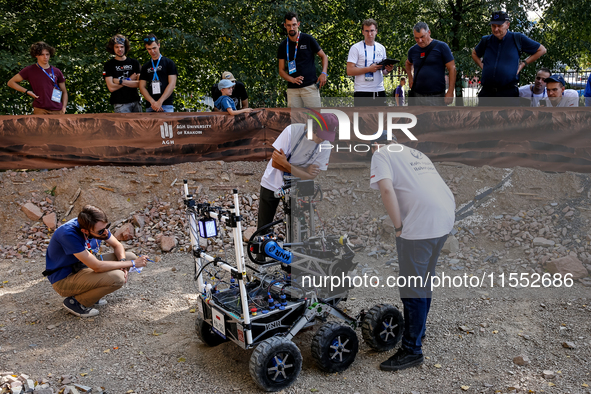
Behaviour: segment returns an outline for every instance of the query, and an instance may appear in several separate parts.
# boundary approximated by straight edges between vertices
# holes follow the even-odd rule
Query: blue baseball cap
[[[508,14],[502,11],[496,11],[492,13],[491,18],[489,25],[498,24],[502,24],[509,20],[509,18]]]
[[[388,141],[388,134],[386,130],[382,130],[384,131],[377,137],[373,140],[372,139],[371,143],[379,143],[383,142]],[[392,140],[395,142],[397,142],[397,140],[396,136],[392,134]]]
[[[558,82],[562,84],[562,86],[565,86],[566,83],[564,79],[561,75],[557,74],[553,74],[555,75],[551,75],[550,77],[545,79],[544,82],[548,83],[549,82]]]
[[[236,84],[235,83],[227,79],[223,79],[218,82],[218,87],[220,90],[223,89],[232,87]]]

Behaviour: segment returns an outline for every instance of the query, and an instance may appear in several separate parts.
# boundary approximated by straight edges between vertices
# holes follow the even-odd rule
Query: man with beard
[[[532,101],[530,106],[535,107],[539,106],[539,101],[544,98],[548,97],[545,79],[549,78],[551,74],[550,70],[546,68],[542,68],[537,72],[534,84],[528,85],[523,86],[519,88],[519,97],[526,98]]]
[[[315,39],[310,35],[299,32],[300,23],[297,14],[289,11],[285,16],[284,26],[289,37],[282,41],[278,48],[278,64],[280,77],[288,82],[287,97],[288,107],[320,107],[321,103],[319,89],[323,87],[327,81],[328,58]],[[322,62],[322,71],[320,75],[316,76],[315,55],[319,56]]]
[[[90,317],[98,315],[99,311],[91,307],[95,305],[103,305],[107,303],[102,297],[119,289],[127,282],[127,276],[129,269],[137,269],[147,266],[148,256],[137,257],[132,253],[126,252],[122,245],[109,231],[110,226],[106,214],[99,208],[87,204],[77,217],[67,222],[58,228],[51,238],[46,255],[46,269],[42,274],[47,277],[57,293],[66,298],[63,303],[64,308],[69,312],[80,317]],[[112,247],[115,252],[103,255],[100,251],[101,240]]]
[[[119,113],[142,112],[138,91],[139,83],[140,65],[138,61],[127,57],[126,55],[130,48],[129,40],[121,34],[117,34],[110,39],[107,45],[108,52],[116,56],[106,62],[104,66],[103,76],[107,85],[108,90],[111,92],[110,103],[113,104],[115,113]]]

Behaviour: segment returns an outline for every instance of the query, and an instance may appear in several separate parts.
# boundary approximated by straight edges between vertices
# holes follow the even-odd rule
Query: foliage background
[[[536,67],[543,65],[555,69],[589,67],[591,48],[591,7],[583,0],[534,1],[530,0],[508,0],[503,3],[483,0],[344,0],[306,1],[246,0],[240,1],[217,0],[0,0],[0,71],[2,86],[0,90],[0,114],[23,114],[32,112],[30,99],[7,87],[6,82],[23,68],[35,61],[28,55],[31,43],[42,40],[57,48],[57,53],[50,63],[63,70],[70,98],[68,113],[87,113],[110,112],[109,95],[102,77],[103,64],[110,56],[105,49],[108,39],[117,32],[126,35],[133,45],[129,55],[143,63],[150,59],[143,47],[142,37],[153,31],[162,42],[161,53],[177,62],[178,74],[176,111],[193,111],[206,109],[201,100],[226,69],[247,85],[252,107],[277,107],[285,105],[285,82],[278,76],[276,55],[279,42],[284,38],[283,17],[287,11],[295,10],[300,14],[301,30],[314,36],[329,57],[329,85],[323,91],[322,96],[352,96],[352,83],[345,73],[347,53],[351,45],[362,39],[360,21],[370,17],[376,19],[379,25],[378,40],[387,48],[389,56],[405,61],[408,48],[413,45],[412,26],[419,21],[426,21],[431,28],[432,37],[447,42],[453,50],[458,70],[466,77],[477,72],[469,54],[482,35],[490,34],[488,23],[491,11],[501,8],[507,10],[512,17],[511,30],[523,32],[544,44],[549,51],[537,65],[526,68],[523,80],[532,80]],[[538,23],[528,22],[527,11],[538,10]],[[397,84],[397,79],[390,79],[386,85],[389,90]]]

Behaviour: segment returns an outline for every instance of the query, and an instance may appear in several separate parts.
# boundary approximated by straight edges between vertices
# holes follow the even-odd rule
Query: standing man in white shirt
[[[579,96],[577,91],[572,89],[565,89],[565,80],[561,75],[555,74],[545,79],[548,98],[540,102],[540,106],[553,107],[579,107]]]
[[[382,202],[395,228],[396,248],[400,265],[399,276],[405,278],[405,285],[399,287],[401,300],[404,306],[404,332],[401,346],[398,352],[380,365],[380,370],[395,371],[419,365],[423,362],[422,341],[431,304],[432,290],[428,279],[434,276],[439,255],[455,221],[455,205],[454,196],[428,157],[419,151],[402,145],[392,146],[393,141],[387,141],[387,132],[385,132],[375,140],[372,149],[370,188],[380,190]],[[413,282],[412,278],[420,278],[422,280]]]
[[[386,54],[386,50],[384,46],[375,41],[378,30],[377,23],[374,19],[365,19],[362,24],[362,33],[365,39],[353,45],[350,49],[347,61],[347,76],[355,76],[354,89],[355,106],[381,106],[385,105],[385,99],[386,95],[382,78],[394,69],[394,64],[386,66],[379,65],[379,63],[387,58]]]
[[[546,68],[540,68],[537,73],[534,84],[530,84],[523,86],[519,88],[519,96],[531,100],[531,107],[535,107],[539,106],[539,100],[544,99],[548,97],[546,88],[546,84],[545,79],[549,78],[551,74],[550,70]]]

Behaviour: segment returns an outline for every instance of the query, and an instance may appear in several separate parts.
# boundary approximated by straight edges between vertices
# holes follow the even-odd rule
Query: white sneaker
[[[103,306],[109,303],[107,301],[104,297],[102,298],[95,303],[95,306]]]

